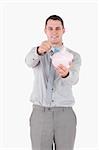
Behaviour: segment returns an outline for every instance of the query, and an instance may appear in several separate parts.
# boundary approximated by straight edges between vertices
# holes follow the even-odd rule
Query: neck
[[[63,45],[63,43],[61,42],[59,43],[53,43],[51,44],[53,48],[54,47],[62,47]]]

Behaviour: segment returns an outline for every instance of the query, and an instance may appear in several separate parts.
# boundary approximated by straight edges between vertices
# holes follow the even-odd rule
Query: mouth
[[[51,39],[54,40],[58,39],[60,37],[58,36],[51,36]]]

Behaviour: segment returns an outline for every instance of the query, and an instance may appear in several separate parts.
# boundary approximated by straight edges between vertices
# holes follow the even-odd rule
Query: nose
[[[54,29],[52,32],[53,35],[56,35],[57,33],[56,29],[55,31]]]

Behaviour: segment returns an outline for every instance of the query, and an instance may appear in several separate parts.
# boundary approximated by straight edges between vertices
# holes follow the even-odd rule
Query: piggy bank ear
[[[72,61],[70,62],[69,63],[69,67],[70,69],[73,65]]]

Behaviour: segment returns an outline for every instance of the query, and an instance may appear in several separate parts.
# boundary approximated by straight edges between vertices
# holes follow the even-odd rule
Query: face
[[[45,28],[45,34],[46,34],[49,41],[52,45],[56,44],[54,45],[58,45],[62,44],[62,37],[65,31],[65,30],[62,25],[60,21],[58,20],[54,20],[50,19],[50,21],[49,19]]]

